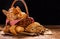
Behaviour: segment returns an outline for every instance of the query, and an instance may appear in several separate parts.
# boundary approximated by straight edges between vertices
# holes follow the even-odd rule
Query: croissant
[[[33,23],[32,23],[26,27],[26,31],[32,33],[36,33],[40,32],[41,33],[43,31],[45,31],[45,29],[40,23],[36,22],[35,22]]]

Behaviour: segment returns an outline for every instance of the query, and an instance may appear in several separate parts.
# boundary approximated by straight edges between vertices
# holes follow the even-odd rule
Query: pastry
[[[26,30],[27,32],[36,33],[40,32],[40,33],[46,29],[39,23],[37,22],[33,22],[35,23],[31,23],[31,24],[27,26]]]
[[[9,28],[10,32],[14,35],[17,35],[17,33],[15,29],[16,27],[16,25],[14,25]]]
[[[24,32],[24,28],[20,26],[17,26],[15,30],[17,30],[15,31],[19,33]]]

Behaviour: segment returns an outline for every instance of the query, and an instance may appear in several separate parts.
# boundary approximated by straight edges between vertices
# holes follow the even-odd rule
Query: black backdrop
[[[37,0],[39,1],[35,0],[25,0],[28,6],[29,10],[30,17],[31,15],[35,20],[36,21],[40,22],[42,24],[48,25],[55,24],[53,25],[60,24],[60,2],[57,0],[39,0],[41,1]],[[0,24],[5,24],[5,22],[6,16],[2,13],[2,9],[4,9],[8,10],[11,5],[11,3],[14,1],[12,0],[0,0]],[[25,10],[22,3],[20,2],[19,4],[19,2],[15,4],[16,5],[14,6],[19,5],[24,12]]]

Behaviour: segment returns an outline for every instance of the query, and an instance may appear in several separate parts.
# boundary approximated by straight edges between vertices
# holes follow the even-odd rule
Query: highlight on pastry
[[[20,26],[17,26],[15,30],[17,30],[15,31],[19,33],[24,32],[24,28]]]

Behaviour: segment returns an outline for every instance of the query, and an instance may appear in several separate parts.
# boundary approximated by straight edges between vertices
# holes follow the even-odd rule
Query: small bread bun
[[[24,31],[24,28],[20,26],[17,26],[16,28],[16,32],[18,32],[19,33]]]
[[[9,28],[11,33],[14,35],[17,35],[17,33],[15,29],[16,27],[16,25],[14,25]]]
[[[39,23],[37,22],[35,22],[27,26],[26,30],[27,32],[36,33],[44,31],[45,28]]]

